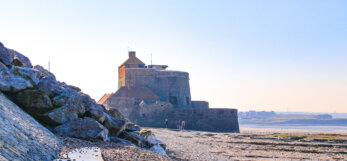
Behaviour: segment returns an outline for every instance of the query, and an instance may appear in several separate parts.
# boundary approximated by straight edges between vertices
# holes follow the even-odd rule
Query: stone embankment
[[[38,160],[49,161],[53,160],[55,156],[59,153],[60,145],[60,140],[52,133],[44,127],[33,118],[12,102],[7,98],[4,94],[0,93],[0,161],[13,160]]]
[[[36,119],[36,120],[55,134],[64,137],[70,137],[87,140],[92,140],[113,141],[122,138],[129,140],[138,146],[149,149],[158,145],[157,141],[154,142],[136,133],[142,128],[136,128],[128,122],[121,119],[115,111],[109,112],[102,105],[98,105],[90,96],[83,93],[79,88],[57,80],[53,73],[38,65],[33,66],[28,58],[17,51],[6,48],[0,41],[0,91],[5,94],[8,98],[26,112]],[[0,157],[8,159],[4,154],[0,153]],[[8,121],[8,118],[4,118],[1,123]],[[18,155],[28,151],[18,151]],[[48,136],[50,132],[46,130]],[[17,120],[19,124],[23,123]],[[36,147],[27,147],[29,149]],[[42,155],[45,155],[43,150]]]

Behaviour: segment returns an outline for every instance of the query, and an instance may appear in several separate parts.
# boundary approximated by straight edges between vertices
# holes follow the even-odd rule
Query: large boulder
[[[156,134],[151,134],[151,135],[147,137],[148,141],[152,144],[160,145],[165,151],[166,148],[166,144],[160,140],[158,140],[156,136],[154,135]]]
[[[42,121],[50,125],[57,125],[64,124],[64,123],[78,119],[78,109],[74,106],[65,105],[61,107],[53,110],[44,114],[39,117],[41,121]]]
[[[166,144],[156,138],[155,134],[153,134],[150,130],[142,129],[144,130],[136,131],[135,132],[135,133],[144,138],[148,141],[148,144],[152,146],[157,144],[161,146],[164,149],[166,149]]]
[[[57,82],[53,76],[49,76],[42,78],[38,83],[38,89],[44,92],[51,97],[57,96],[64,92],[64,88],[60,86],[58,82]]]
[[[103,124],[109,131],[111,136],[119,136],[120,133],[124,131],[125,127],[126,126],[125,121],[114,118],[107,114],[106,113],[106,118]]]
[[[62,85],[63,87],[74,90],[77,92],[80,92],[82,90],[80,88],[72,85],[69,85],[63,82]]]
[[[60,140],[52,133],[44,127],[10,100],[6,98],[6,96],[0,92],[0,156],[0,160],[4,161],[9,160],[21,160],[25,161],[34,160],[47,161],[51,161],[55,159],[60,150]]]
[[[109,131],[102,125],[100,123],[93,119],[88,117],[86,117],[82,119],[80,118],[78,119],[64,124],[56,127],[54,128],[54,132],[58,135],[67,137],[71,137],[89,140],[93,140],[100,139],[104,141],[106,141],[107,140]]]
[[[111,142],[120,143],[128,145],[134,146],[136,145],[131,142],[127,140],[112,136],[110,136],[109,139]]]
[[[150,142],[145,138],[144,138],[137,134],[136,133],[123,131],[119,136],[119,137],[124,139],[130,141],[136,145],[143,148],[149,148],[155,145]]]
[[[0,90],[4,92],[15,92],[29,88],[31,88],[34,86],[29,82],[31,81],[26,80],[23,78],[19,76],[14,75],[8,68],[6,65],[0,62]]]
[[[102,105],[96,104],[94,100],[90,99],[90,100],[87,104],[86,112],[86,116],[94,118],[94,119],[100,121],[98,122],[103,123],[106,118],[106,114],[107,114],[106,110]]]
[[[20,53],[16,51],[11,49],[7,49],[10,54],[13,55],[13,60],[11,64],[16,66],[25,67],[31,68],[33,67],[30,61],[27,57]]]
[[[148,150],[150,150],[158,154],[160,154],[164,156],[168,157],[164,148],[163,148],[158,144],[157,144],[153,146]]]
[[[116,119],[126,120],[124,116],[115,108],[107,108],[107,113],[111,115],[113,117],[118,118]]]
[[[10,65],[12,63],[13,59],[13,55],[8,51],[6,47],[4,47],[4,46],[0,41],[0,61],[4,63],[6,65]]]
[[[52,101],[53,105],[56,107],[60,107],[66,104],[67,104],[68,101],[71,96],[67,94],[64,93],[64,94],[59,95],[53,98]]]
[[[43,113],[49,111],[53,109],[53,106],[50,99],[46,94],[41,91],[34,89],[27,89],[14,94],[9,94],[10,98],[19,106],[29,113],[35,115],[39,113]]]
[[[36,70],[37,69],[28,68],[24,67],[12,66],[11,71],[13,74],[21,77],[25,79],[30,81],[33,85],[37,85],[40,80],[43,76],[40,71]]]
[[[129,132],[141,131],[141,127],[133,123],[129,122],[127,122],[125,130]]]

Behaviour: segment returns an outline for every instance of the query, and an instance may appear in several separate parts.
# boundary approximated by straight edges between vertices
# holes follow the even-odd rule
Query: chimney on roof
[[[136,52],[134,51],[129,51],[129,57],[135,57],[136,56]]]

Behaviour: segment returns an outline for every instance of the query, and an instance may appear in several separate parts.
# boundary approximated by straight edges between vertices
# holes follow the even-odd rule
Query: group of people
[[[177,129],[182,130],[184,130],[186,125],[185,121],[179,122],[181,121],[176,121],[176,123]],[[165,123],[167,129],[168,127],[168,119],[165,119]]]

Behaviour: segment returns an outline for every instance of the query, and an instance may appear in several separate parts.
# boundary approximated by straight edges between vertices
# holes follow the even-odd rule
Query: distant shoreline
[[[347,126],[315,126],[295,125],[269,125],[249,124],[240,124],[240,133],[277,133],[275,132],[284,133],[330,133],[347,134]]]

